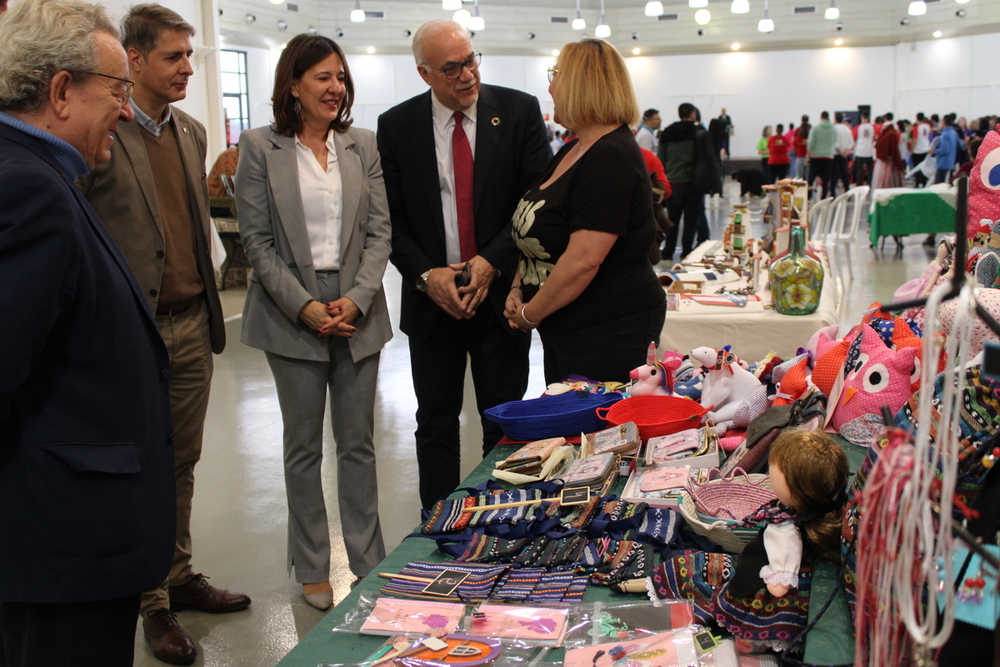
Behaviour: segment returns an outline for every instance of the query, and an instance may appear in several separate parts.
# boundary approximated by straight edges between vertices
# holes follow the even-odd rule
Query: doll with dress
[[[770,481],[777,500],[764,506],[747,519],[747,523],[764,524],[757,536],[739,555],[703,552],[687,552],[669,559],[656,569],[647,584],[651,599],[686,599],[693,603],[699,621],[706,624],[716,623],[744,640],[778,650],[788,649],[807,624],[812,568],[817,559],[839,563],[841,525],[849,471],[847,458],[842,448],[828,435],[819,430],[787,429],[773,442],[769,456]]]

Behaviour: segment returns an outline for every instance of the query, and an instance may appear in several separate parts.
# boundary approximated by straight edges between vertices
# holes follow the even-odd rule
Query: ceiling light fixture
[[[286,1],[284,0],[270,0],[271,4],[277,5],[281,5],[282,4]]]
[[[466,29],[468,29],[473,15],[466,9],[462,8],[454,12],[452,19],[461,26]]]
[[[709,23],[711,19],[711,12],[707,9],[699,9],[695,14],[694,18],[696,23],[699,25],[705,25]]]
[[[969,2],[969,0],[957,0],[955,1],[959,4],[965,4]]]
[[[600,21],[598,25],[595,29],[595,36],[601,38],[608,38],[611,34],[610,26],[606,22],[604,4],[604,0],[601,0],[601,10]]]
[[[632,54],[637,56],[641,54],[641,50],[640,47],[634,47],[632,50]]]
[[[283,31],[287,30],[288,26],[287,22],[283,20],[278,20],[277,25],[277,27],[279,31]]]
[[[835,0],[830,0],[830,6],[825,10],[824,17],[827,20],[836,20],[840,18],[840,11],[835,4]]]
[[[247,13],[245,16],[245,21],[248,26],[252,24],[256,21],[256,16],[252,14]]]
[[[844,42],[845,41],[841,38],[838,38],[834,40],[834,44],[837,46],[841,46]]]
[[[375,54],[377,49],[373,46],[368,46],[366,50],[367,54]]]
[[[442,10],[447,11],[454,11],[462,8],[462,0],[442,0]]]
[[[735,43],[732,43],[731,48],[733,51],[737,51],[741,48],[741,44],[737,42],[733,42]]]
[[[550,52],[553,57],[558,57],[560,50],[558,49],[552,49],[551,52]]]
[[[473,13],[469,23],[468,29],[472,31],[480,31],[485,29],[485,19],[480,15],[480,11],[478,5],[478,0],[475,0]]]
[[[354,8],[350,14],[350,18],[351,22],[358,23],[364,22],[366,18],[365,12],[360,8],[360,0],[355,0]]]
[[[922,0],[914,0],[909,4],[908,11],[909,16],[922,16],[926,14],[927,10],[926,3]]]
[[[937,30],[931,35],[935,38],[939,38],[943,36],[943,32],[941,30]]]
[[[745,14],[750,12],[749,0],[733,0],[731,6],[731,13],[736,14]]]
[[[576,16],[572,23],[572,29],[577,30],[582,30],[586,28],[586,21],[582,17],[580,7],[580,0],[576,0]]]
[[[644,12],[646,17],[657,17],[663,13],[663,6],[661,0],[649,0],[645,6]]]
[[[757,28],[759,32],[765,33],[769,33],[773,32],[775,27],[772,19],[770,18],[768,4],[767,0],[765,0],[764,16],[759,22]]]

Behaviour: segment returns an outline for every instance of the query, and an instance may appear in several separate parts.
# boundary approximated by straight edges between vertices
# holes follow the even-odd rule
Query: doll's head
[[[770,448],[769,465],[776,494],[781,498],[786,490],[788,503],[797,510],[799,517],[804,519],[801,528],[821,558],[834,560],[838,557],[841,514],[845,498],[844,494],[849,474],[849,465],[843,449],[827,434],[819,430],[787,429],[778,436]]]

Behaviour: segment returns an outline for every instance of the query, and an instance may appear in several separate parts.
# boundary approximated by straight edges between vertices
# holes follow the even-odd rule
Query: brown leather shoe
[[[192,580],[185,584],[178,586],[170,586],[169,595],[171,610],[192,609],[210,613],[228,613],[246,609],[251,603],[250,596],[215,587],[207,582],[207,577],[201,574],[196,574]]]
[[[151,613],[143,619],[143,628],[145,639],[155,657],[164,662],[176,665],[187,665],[193,663],[197,655],[196,647],[188,634],[179,624],[174,614],[168,609],[159,609]]]

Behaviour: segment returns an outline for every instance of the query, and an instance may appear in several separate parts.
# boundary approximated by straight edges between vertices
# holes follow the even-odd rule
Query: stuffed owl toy
[[[875,330],[868,326],[862,326],[860,332],[854,339],[849,348],[840,377],[830,397],[831,413],[830,423],[838,433],[853,443],[862,446],[868,445],[883,426],[881,413],[883,406],[888,406],[893,416],[912,395],[911,387],[914,377],[919,377],[918,348],[908,347],[897,350],[890,349]]]
[[[968,248],[973,247],[978,230],[983,220],[996,221],[1000,220],[1000,132],[992,131],[986,135],[979,150],[970,175],[967,232]]]

